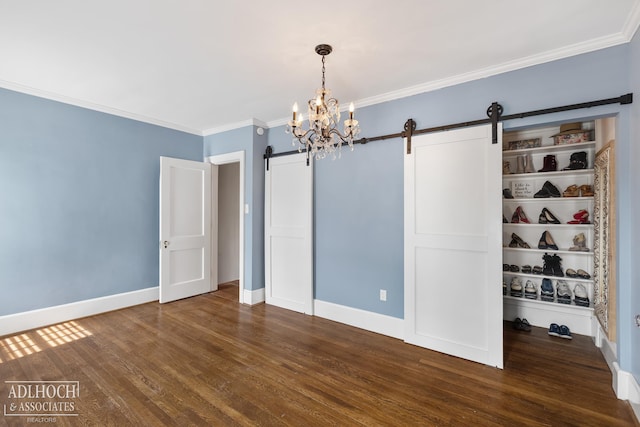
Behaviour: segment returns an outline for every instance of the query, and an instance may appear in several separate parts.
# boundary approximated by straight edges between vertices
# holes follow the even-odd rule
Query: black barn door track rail
[[[402,132],[360,139],[353,141],[354,144],[365,144],[376,141],[398,138],[407,138],[407,154],[411,154],[411,140],[412,136],[421,134],[430,133],[486,124],[492,124],[492,144],[498,143],[497,126],[498,122],[566,111],[589,108],[612,104],[619,104],[624,105],[633,103],[633,94],[629,93],[618,97],[543,109],[508,115],[503,115],[503,108],[498,102],[493,102],[487,109],[486,113],[489,118],[416,130],[416,122],[411,118],[406,121]],[[268,171],[269,158],[300,153],[296,150],[279,153],[273,153],[272,147],[268,146],[263,158],[267,160],[266,166]]]

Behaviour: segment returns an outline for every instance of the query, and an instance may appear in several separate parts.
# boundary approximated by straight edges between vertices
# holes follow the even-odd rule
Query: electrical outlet
[[[380,300],[382,301],[386,301],[387,299],[387,291],[383,289],[381,289],[380,292]]]

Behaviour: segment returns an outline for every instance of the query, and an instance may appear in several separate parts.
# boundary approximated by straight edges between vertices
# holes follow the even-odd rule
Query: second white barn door
[[[405,338],[407,342],[459,357],[502,368],[503,362],[502,338],[503,334],[501,259],[502,255],[501,208],[501,157],[502,143],[491,144],[491,126],[487,125],[444,132],[422,135],[412,138],[411,154],[407,154],[405,141],[404,189],[405,201]],[[500,126],[498,135],[503,134]]]
[[[313,212],[313,161],[307,166],[305,153],[272,158],[268,160],[268,167],[265,174],[265,303],[308,314],[313,314],[313,232],[312,228]]]

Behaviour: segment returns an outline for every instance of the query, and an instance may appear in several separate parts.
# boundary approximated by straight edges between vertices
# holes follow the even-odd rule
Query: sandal
[[[594,196],[593,187],[590,185],[583,185],[579,187],[580,192],[582,197],[592,197]]]
[[[563,193],[563,197],[579,197],[580,195],[580,188],[575,185],[570,185]]]

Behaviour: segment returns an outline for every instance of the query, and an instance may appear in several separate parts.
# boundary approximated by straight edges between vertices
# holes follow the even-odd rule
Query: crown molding
[[[633,6],[631,11],[628,16],[623,26],[622,33],[627,41],[631,41],[640,26],[640,1],[636,1]]]
[[[242,121],[228,124],[226,125],[210,128],[202,131],[201,135],[206,137],[212,135],[249,126],[256,126],[266,128],[268,129],[270,127],[267,122],[254,118],[251,119]]]
[[[17,92],[62,103],[87,109],[150,124],[183,132],[202,136],[202,132],[199,130],[134,113],[78,99],[59,94],[38,89],[4,80],[0,80],[0,87]]]
[[[558,60],[627,43],[631,40],[640,23],[640,3],[639,1],[625,25],[625,31],[612,35],[594,39],[557,49],[507,62],[493,66],[464,73],[454,76],[428,82],[358,100],[354,102],[359,108],[396,100],[436,90],[517,70]],[[267,122],[269,128],[285,125],[289,119],[284,118]]]

